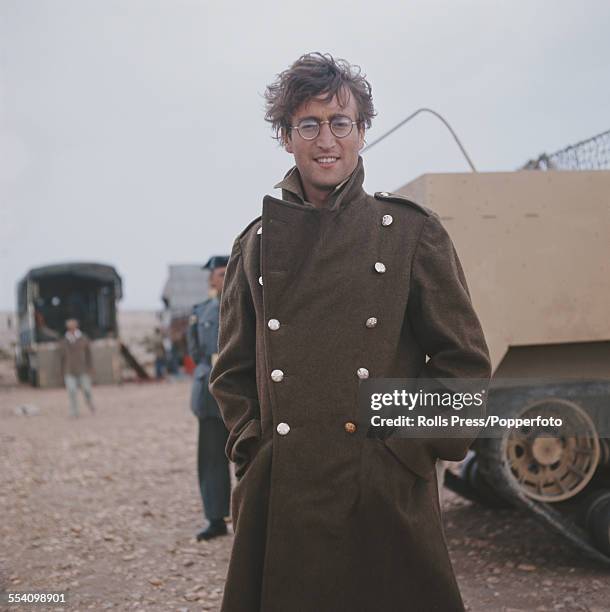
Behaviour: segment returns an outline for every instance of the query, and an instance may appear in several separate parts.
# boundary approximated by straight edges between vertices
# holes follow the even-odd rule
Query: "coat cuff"
[[[420,477],[426,480],[430,480],[435,471],[436,461],[431,455],[429,448],[424,442],[413,438],[406,438],[391,436],[383,441],[389,449],[404,466]]]

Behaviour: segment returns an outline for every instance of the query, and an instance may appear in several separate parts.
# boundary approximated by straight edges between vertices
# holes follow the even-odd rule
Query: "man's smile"
[[[325,167],[331,167],[339,160],[339,156],[322,156],[314,158],[315,160],[320,166]]]

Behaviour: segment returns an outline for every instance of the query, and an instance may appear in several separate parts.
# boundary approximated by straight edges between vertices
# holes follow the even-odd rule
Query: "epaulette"
[[[427,216],[431,216],[431,211],[424,207],[416,203],[401,195],[387,192],[375,192],[374,197],[380,200],[386,201],[390,201],[398,203],[405,204],[417,210]]]
[[[246,233],[250,230],[250,228],[260,221],[263,217],[261,215],[250,222],[245,228],[239,235],[239,239],[240,238],[244,237]]]

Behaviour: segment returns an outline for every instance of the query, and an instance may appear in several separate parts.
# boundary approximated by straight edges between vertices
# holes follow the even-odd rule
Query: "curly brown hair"
[[[276,80],[266,88],[265,94],[266,106],[265,120],[271,123],[276,139],[281,140],[290,130],[292,116],[301,105],[314,97],[327,94],[323,100],[327,103],[336,95],[340,105],[345,106],[348,102],[348,88],[357,103],[359,126],[370,128],[372,119],[376,114],[373,104],[371,86],[359,66],[351,64],[343,59],[336,59],[328,53],[313,52],[302,55],[289,68],[278,74]]]

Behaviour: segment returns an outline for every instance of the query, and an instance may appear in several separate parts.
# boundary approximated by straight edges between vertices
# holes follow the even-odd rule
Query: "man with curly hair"
[[[464,610],[442,532],[435,468],[437,459],[462,460],[471,439],[415,439],[372,436],[367,423],[360,420],[357,398],[359,382],[368,378],[487,378],[491,372],[488,351],[456,252],[436,214],[402,197],[384,192],[369,195],[363,190],[364,168],[359,152],[374,113],[370,85],[359,68],[327,54],[311,53],[300,57],[266,89],[267,119],[295,164],[279,184],[281,198],[265,196],[261,216],[250,223],[233,243],[220,310],[219,356],[209,380],[229,432],[226,453],[235,464],[238,482],[233,493],[232,511],[235,536],[222,607],[223,612],[387,612]]]

